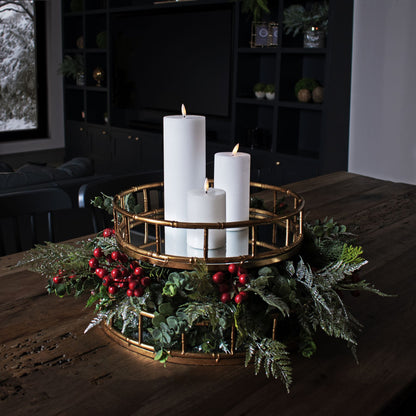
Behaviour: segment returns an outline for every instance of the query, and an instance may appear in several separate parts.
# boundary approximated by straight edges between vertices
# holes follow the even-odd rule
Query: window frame
[[[36,101],[37,113],[37,128],[28,129],[3,131],[0,132],[0,142],[34,139],[39,139],[46,138],[48,133],[48,117],[47,82],[47,72],[46,33],[46,1],[34,0],[35,29],[35,51],[37,87],[36,90],[37,97]]]

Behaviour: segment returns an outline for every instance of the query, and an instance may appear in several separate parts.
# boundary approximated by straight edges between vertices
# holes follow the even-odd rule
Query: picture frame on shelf
[[[250,46],[253,48],[262,47],[268,47],[269,45],[269,24],[266,22],[252,22],[252,29]]]

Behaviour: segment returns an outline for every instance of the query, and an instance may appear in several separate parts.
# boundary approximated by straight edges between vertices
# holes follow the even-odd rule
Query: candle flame
[[[206,194],[209,188],[209,183],[207,178],[206,177],[204,184],[204,188]]]
[[[234,157],[238,151],[239,147],[239,143],[237,143],[233,149],[232,154]]]
[[[186,114],[186,109],[184,104],[182,104],[181,109],[182,114],[185,118]]]

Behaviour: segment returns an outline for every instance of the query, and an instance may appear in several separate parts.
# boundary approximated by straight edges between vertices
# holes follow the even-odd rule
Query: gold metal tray
[[[163,267],[178,269],[193,269],[196,262],[203,261],[207,266],[209,270],[218,270],[225,269],[230,263],[238,263],[247,268],[260,267],[286,260],[298,252],[303,238],[303,215],[304,199],[296,193],[281,187],[251,182],[251,196],[265,203],[261,208],[250,208],[250,216],[249,221],[212,223],[198,223],[170,221],[164,219],[163,200],[163,181],[134,187],[117,194],[114,198],[113,208],[114,212],[114,228],[117,241],[123,251],[131,257]],[[208,234],[210,230],[217,229],[233,230],[237,228],[249,228],[249,237],[247,254],[229,257],[212,255],[208,249]],[[192,256],[174,255],[164,252],[164,227],[170,227],[180,229],[202,229],[204,236],[204,245],[199,256]],[[135,214],[127,210],[127,199],[128,195],[134,195],[137,201],[143,203],[143,211],[139,214]],[[141,241],[137,242],[137,235],[142,235]]]

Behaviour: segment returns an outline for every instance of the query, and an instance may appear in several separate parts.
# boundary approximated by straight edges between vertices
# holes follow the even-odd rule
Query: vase
[[[79,86],[85,86],[85,76],[84,72],[78,72],[76,76],[76,85]]]
[[[304,31],[304,40],[303,44],[304,48],[324,48],[325,36],[324,32],[320,30],[316,27],[312,27],[309,29]]]

